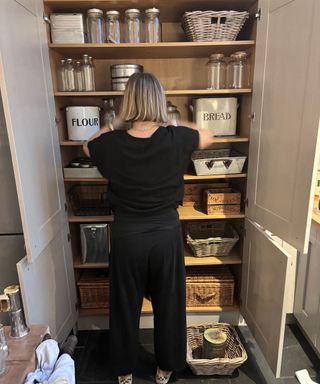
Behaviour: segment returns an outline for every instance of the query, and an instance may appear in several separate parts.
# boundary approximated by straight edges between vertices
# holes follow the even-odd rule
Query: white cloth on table
[[[69,354],[62,354],[58,359],[59,351],[58,343],[54,339],[49,339],[42,342],[36,349],[37,367],[35,371],[28,374],[24,384],[34,384],[35,379],[38,383],[46,384],[75,384],[75,369],[73,360]]]

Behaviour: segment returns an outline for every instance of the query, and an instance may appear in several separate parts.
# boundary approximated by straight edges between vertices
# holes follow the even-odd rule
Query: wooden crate
[[[186,279],[186,296],[187,306],[220,306],[233,305],[234,295],[234,284],[235,286],[234,278],[228,267],[224,266],[216,266],[204,269],[200,267],[196,267],[188,268]]]
[[[208,189],[225,188],[227,188],[229,184],[227,183],[214,183],[210,182],[212,183],[195,183],[185,184],[184,187],[184,191],[183,206],[200,206],[202,205],[203,197],[203,192]]]
[[[203,203],[204,209],[207,214],[236,214],[240,213],[241,193],[231,188],[223,188],[219,189],[207,189],[203,191]]]
[[[100,271],[94,271],[87,271],[83,272],[80,278],[77,283],[78,289],[79,289],[80,303],[81,308],[109,308],[109,282],[107,274]]]

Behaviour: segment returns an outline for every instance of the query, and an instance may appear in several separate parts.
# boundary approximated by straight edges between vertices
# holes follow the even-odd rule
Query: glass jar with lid
[[[145,11],[145,42],[152,43],[156,43],[161,41],[161,25],[159,19],[160,10],[156,8],[151,8],[146,10]]]
[[[250,88],[250,66],[247,60],[247,55],[245,51],[240,51],[231,55],[230,58],[231,59],[227,67],[227,83],[229,88]]]
[[[94,9],[89,9],[87,12],[87,32],[88,42],[91,43],[104,43],[105,39],[104,23],[103,18],[103,11],[99,9],[93,8]]]
[[[102,122],[104,128],[105,126],[112,130],[113,130],[113,123],[115,119],[115,115],[114,100],[113,98],[105,98],[107,99],[103,99],[104,107],[103,106],[102,118]]]
[[[171,101],[167,101],[167,109],[168,123],[174,126],[178,126],[180,119],[181,115],[176,106],[171,103]]]
[[[125,42],[130,43],[139,43],[141,40],[141,36],[140,15],[140,11],[137,9],[127,9],[125,12]]]
[[[120,27],[119,16],[119,12],[115,10],[111,10],[106,12],[106,42],[109,43],[120,43]]]
[[[224,54],[220,53],[216,53],[218,54],[212,54],[209,58],[209,62],[207,63],[208,79],[208,89],[222,89],[226,88],[226,64],[224,60]]]

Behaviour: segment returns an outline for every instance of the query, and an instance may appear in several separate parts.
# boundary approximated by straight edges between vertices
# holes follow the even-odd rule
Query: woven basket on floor
[[[222,41],[227,40],[235,40],[249,15],[249,12],[225,11],[195,11],[193,12],[185,12],[182,21],[182,26],[189,41],[209,41],[218,40]]]
[[[187,329],[187,362],[194,374],[199,375],[231,375],[235,369],[247,360],[247,354],[234,328],[228,324],[224,323],[215,323],[211,324],[194,326],[189,326]],[[206,359],[202,359],[202,353],[203,337],[204,331],[209,328],[220,328],[227,333],[227,340],[225,358]]]
[[[202,222],[189,222],[186,227],[186,236],[187,242],[195,257],[216,256],[227,256],[239,239],[239,236],[232,226],[228,222],[221,220],[216,221]]]

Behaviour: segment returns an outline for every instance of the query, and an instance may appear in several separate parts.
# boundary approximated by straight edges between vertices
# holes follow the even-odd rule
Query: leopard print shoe
[[[163,371],[158,367],[157,366],[157,371],[155,376],[155,380],[157,384],[166,384],[168,383],[172,373],[172,371]]]
[[[132,384],[132,374],[128,374],[126,375],[118,376],[118,384]]]

